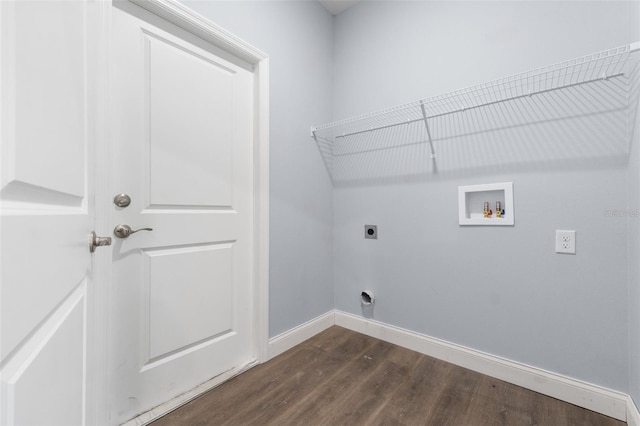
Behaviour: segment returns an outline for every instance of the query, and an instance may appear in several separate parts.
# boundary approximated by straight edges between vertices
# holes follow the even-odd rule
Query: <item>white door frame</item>
[[[253,274],[252,288],[254,313],[253,336],[253,355],[258,363],[268,361],[269,234],[269,59],[266,54],[209,21],[175,0],[113,0],[117,1],[128,1],[181,28],[201,38],[207,42],[253,65],[254,83],[254,133],[253,146],[254,182],[253,207],[254,211]],[[96,195],[104,199],[96,199],[96,227],[106,235],[113,226],[111,215],[104,212],[111,211],[112,205],[106,190],[110,187],[108,159],[110,155],[109,143],[103,143],[96,149],[97,163]],[[105,346],[107,339],[107,331],[111,309],[107,305],[109,295],[111,259],[104,258],[99,265],[94,265],[96,275],[104,278],[105,286],[98,297],[97,316],[102,317],[103,321],[98,321],[98,334],[105,337],[97,339]],[[108,423],[108,411],[107,403],[110,397],[104,391],[109,388],[103,379],[97,379],[97,387],[103,391],[96,395],[103,403],[98,412],[97,417],[101,417]],[[166,408],[168,410],[188,401],[208,389],[204,386],[197,388],[179,401],[171,401]],[[163,406],[143,416],[145,422],[163,414]],[[101,33],[109,34],[110,11],[103,10],[105,21]],[[105,368],[99,368],[107,375],[109,370],[108,361],[104,356],[100,360]],[[108,116],[99,125],[106,135],[108,131]],[[107,347],[102,346],[97,352],[108,353]],[[105,101],[103,112],[108,111],[108,105]],[[105,2],[110,10],[112,2]],[[102,46],[107,46],[108,41],[104,41]],[[108,63],[105,59],[104,65],[106,69]]]

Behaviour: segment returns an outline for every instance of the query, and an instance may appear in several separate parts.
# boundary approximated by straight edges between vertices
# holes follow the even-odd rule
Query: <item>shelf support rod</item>
[[[431,158],[434,159],[435,157],[435,153],[429,126],[428,124],[428,120],[425,108],[424,103],[423,101],[420,101],[420,105],[424,123],[425,125],[426,130],[431,153]]]

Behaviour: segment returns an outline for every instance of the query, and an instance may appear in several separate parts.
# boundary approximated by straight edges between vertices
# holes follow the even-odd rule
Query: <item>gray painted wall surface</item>
[[[332,18],[318,2],[216,1],[182,1],[185,5],[268,54],[270,58],[270,321],[269,328],[271,337],[333,309],[332,265],[332,187],[321,157],[309,136],[311,123],[330,121],[332,108]]]
[[[640,230],[638,219],[606,217],[606,209],[640,208],[640,133],[637,128],[631,156],[621,154],[620,117],[603,118],[601,131],[587,123],[534,126],[504,134],[476,135],[459,143],[437,146],[439,174],[426,164],[425,148],[378,157],[375,165],[354,161],[356,171],[332,188],[317,149],[308,139],[309,126],[442,93],[638,40],[640,13],[637,2],[364,2],[333,19],[315,2],[218,2],[184,1],[189,7],[268,53],[271,59],[271,243],[270,336],[275,336],[333,308],[360,314],[359,290],[370,287],[376,294],[375,319],[632,394],[640,402]],[[514,181],[516,226],[511,228],[457,226],[457,185]],[[578,255],[564,256],[553,253],[554,229],[577,229]],[[364,223],[379,224],[380,239],[373,242],[362,237]]]
[[[624,392],[629,387],[629,288],[636,294],[638,285],[628,286],[627,218],[607,217],[606,210],[628,207],[628,139],[625,115],[544,123],[437,143],[439,171],[435,174],[423,149],[391,150],[376,154],[376,168],[369,167],[367,155],[352,161],[353,174],[345,173],[334,189],[335,308],[360,315],[359,292],[367,287],[376,294],[374,319]],[[637,3],[601,2],[363,2],[337,17],[334,24],[334,120],[434,95],[628,43],[637,39]],[[457,186],[506,181],[514,182],[515,227],[462,227],[458,225]],[[577,230],[577,255],[560,255],[554,253],[555,229]],[[363,224],[378,224],[379,240],[364,240]],[[637,338],[632,338],[632,353],[637,353]]]

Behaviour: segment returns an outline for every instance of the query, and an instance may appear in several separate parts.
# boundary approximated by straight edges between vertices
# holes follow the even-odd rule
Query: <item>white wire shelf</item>
[[[638,60],[640,53],[640,42],[600,52],[470,87],[338,121],[311,127],[311,135],[318,145],[329,171],[333,175],[336,167],[340,167],[339,158],[423,143],[434,162],[442,143],[463,136],[475,135],[539,123],[547,123],[577,117],[590,117],[620,111],[628,111],[637,101]],[[352,166],[354,158],[342,162]]]

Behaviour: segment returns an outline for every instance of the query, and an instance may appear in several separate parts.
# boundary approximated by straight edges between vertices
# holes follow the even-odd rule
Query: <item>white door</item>
[[[253,312],[252,294],[253,176],[252,168],[253,84],[251,67],[220,52],[212,46],[132,5],[127,5],[137,17],[114,7],[112,19],[112,152],[112,194],[125,193],[132,199],[128,207],[113,207],[113,226],[123,224],[139,231],[125,238],[114,238],[113,248],[111,362],[112,379],[112,422],[123,422],[224,372],[248,363],[255,357],[252,330]]]
[[[94,116],[89,92],[95,86],[92,56],[95,48],[89,33],[95,26],[95,4],[80,1],[64,2],[0,1],[1,48],[0,53],[1,164],[0,219],[1,244],[0,319],[0,425],[78,425],[86,423],[88,394],[87,368],[95,368],[87,342],[90,338],[93,294],[92,260],[99,252],[92,255],[89,250],[88,235],[93,229],[93,134],[90,129]]]

